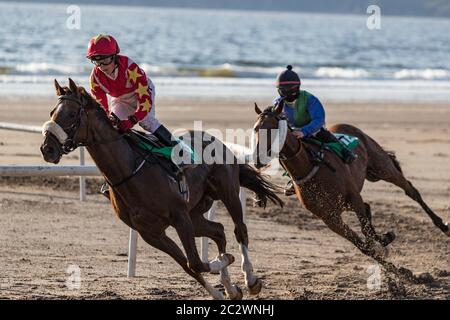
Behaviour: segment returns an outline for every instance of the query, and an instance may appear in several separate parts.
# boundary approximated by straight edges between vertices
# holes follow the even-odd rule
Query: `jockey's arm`
[[[92,94],[96,100],[104,109],[108,114],[108,100],[105,92],[98,83],[93,74],[91,74],[90,79],[90,89]]]
[[[321,127],[323,127],[325,123],[325,112],[323,107],[321,103],[315,96],[311,95],[308,100],[307,109],[310,115],[311,119],[312,119],[310,123],[302,127],[300,130],[303,133],[304,137],[309,137],[319,131]]]
[[[129,67],[127,71],[128,78],[130,82],[134,87],[137,100],[138,106],[134,115],[136,121],[138,122],[142,120],[150,111],[153,105],[152,96],[151,92],[152,88],[149,85],[145,72],[141,69],[133,62]]]

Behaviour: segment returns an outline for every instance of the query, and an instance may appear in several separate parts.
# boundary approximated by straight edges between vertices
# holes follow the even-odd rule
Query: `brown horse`
[[[310,144],[296,138],[287,125],[286,118],[282,115],[283,105],[282,101],[277,106],[269,107],[262,112],[255,103],[255,112],[259,115],[254,127],[256,142],[256,167],[261,168],[267,165],[260,161],[260,154],[278,153],[279,159],[282,165],[293,179],[297,197],[303,203],[304,207],[323,220],[326,225],[333,231],[351,242],[365,254],[386,265],[383,256],[386,246],[395,239],[395,235],[392,231],[382,235],[377,234],[371,221],[371,212],[369,204],[364,201],[360,194],[366,179],[372,182],[383,180],[402,188],[409,197],[418,202],[437,227],[448,236],[450,236],[449,224],[444,224],[441,218],[434,213],[426,204],[417,190],[403,175],[401,167],[394,154],[386,151],[373,139],[356,127],[346,124],[341,124],[331,127],[329,131],[347,134],[359,138],[359,144],[355,150],[358,156],[357,160],[348,165],[332,153],[325,151],[322,165],[315,155],[320,147],[314,144]],[[344,210],[350,210],[355,212],[358,218],[365,241],[344,222],[341,216]],[[267,132],[267,140],[263,143],[269,147],[262,146],[262,137],[261,132]],[[279,145],[278,150],[271,150],[275,138],[282,141],[277,141]],[[271,129],[278,129],[278,136],[271,135]]]
[[[222,224],[205,219],[203,214],[209,210],[215,200],[222,200],[236,226],[234,232],[240,248],[242,257],[242,269],[250,294],[258,294],[262,286],[261,280],[254,275],[248,252],[248,241],[247,228],[243,220],[241,203],[239,197],[240,185],[255,192],[263,205],[269,200],[282,206],[282,202],[274,192],[275,186],[268,182],[254,169],[247,165],[233,164],[200,164],[186,169],[185,174],[190,190],[190,200],[185,201],[178,188],[178,183],[164,168],[154,155],[149,155],[132,146],[112,125],[105,112],[93,98],[82,88],[69,79],[69,88],[63,88],[55,81],[56,93],[58,97],[57,105],[50,114],[51,118],[44,126],[45,139],[41,147],[41,151],[45,160],[52,163],[58,163],[61,157],[79,146],[85,146],[101,172],[110,186],[110,200],[117,215],[126,224],[137,231],[147,243],[171,256],[187,273],[193,277],[215,298],[223,298],[222,293],[207,282],[201,273],[205,272],[220,273],[220,279],[228,296],[232,299],[242,299],[242,291],[236,286],[232,284],[226,267],[234,261],[234,257],[226,252],[226,240]],[[218,247],[219,255],[216,259],[208,263],[202,263],[195,244],[194,237],[208,237],[215,241]],[[174,241],[167,236],[165,230],[170,226],[174,227],[186,252],[186,256]],[[230,152],[225,146],[221,144],[226,151]]]

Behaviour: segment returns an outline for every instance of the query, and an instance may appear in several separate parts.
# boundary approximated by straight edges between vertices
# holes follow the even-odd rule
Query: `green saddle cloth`
[[[337,133],[333,133],[335,136],[340,142],[333,142],[325,143],[325,148],[333,152],[337,155],[342,159],[344,158],[343,153],[344,148],[346,148],[350,150],[352,150],[357,147],[359,143],[359,139],[356,137],[344,134]],[[314,137],[306,140],[321,146],[322,142],[321,141]]]
[[[138,147],[145,151],[162,155],[165,158],[172,161],[172,151],[175,146],[164,146],[158,141],[153,141],[143,133],[139,131],[133,130],[133,136],[139,139],[132,139]],[[190,148],[186,145],[184,145],[184,149],[190,150],[192,159],[194,162],[197,158],[195,152]],[[184,142],[178,139],[178,143],[184,144]]]
[[[345,146],[348,150],[352,150],[357,147],[359,143],[359,139],[356,137],[344,134],[337,133],[333,133],[340,142],[335,142],[325,143],[325,148],[333,152],[337,155],[342,159],[344,159],[343,154],[343,150]],[[319,145],[323,143],[315,137],[311,138],[305,139],[307,141]],[[285,171],[282,176],[289,176],[289,173]]]

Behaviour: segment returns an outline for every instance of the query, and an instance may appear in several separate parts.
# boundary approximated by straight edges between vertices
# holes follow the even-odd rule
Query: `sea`
[[[378,28],[368,27],[368,19],[374,18],[365,11],[358,15],[247,11],[183,9],[106,5],[82,5],[0,2],[0,99],[28,96],[50,96],[54,94],[53,79],[66,83],[68,76],[86,87],[93,64],[85,58],[88,39],[100,33],[112,34],[117,40],[122,54],[127,55],[143,68],[156,85],[157,99],[185,98],[200,99],[272,99],[276,96],[275,77],[290,63],[302,78],[302,87],[322,99],[332,101],[368,101],[445,102],[450,100],[450,19],[436,18],[383,16],[382,7]]]

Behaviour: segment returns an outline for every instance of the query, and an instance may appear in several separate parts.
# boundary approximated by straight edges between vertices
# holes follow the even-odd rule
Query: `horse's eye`
[[[77,114],[76,112],[70,112],[69,116],[72,118],[75,118]]]

